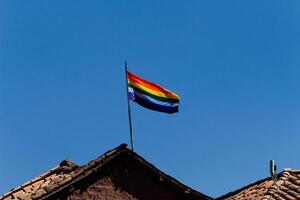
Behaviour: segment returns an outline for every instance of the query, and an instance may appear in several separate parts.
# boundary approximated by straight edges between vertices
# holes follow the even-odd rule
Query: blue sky
[[[128,61],[130,71],[150,81],[158,83],[180,95],[180,113],[171,115],[154,112],[132,103],[132,114],[136,148],[137,152],[160,169],[202,193],[216,197],[268,176],[268,161],[275,158],[280,172],[283,168],[300,169],[299,153],[300,125],[300,55],[300,2],[279,0],[227,1],[115,1],[11,1],[0,1],[0,194],[19,185],[56,165],[62,160],[67,158],[81,165],[122,143],[129,143],[129,139],[124,71],[124,59]]]

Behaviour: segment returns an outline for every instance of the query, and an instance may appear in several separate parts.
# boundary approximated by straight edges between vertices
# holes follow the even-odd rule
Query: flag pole
[[[128,113],[129,124],[130,132],[130,136],[131,150],[134,151],[133,140],[133,132],[131,118],[131,112],[129,99],[128,88],[128,84],[127,69],[127,61],[125,61],[125,70],[126,86],[126,93],[127,97]]]

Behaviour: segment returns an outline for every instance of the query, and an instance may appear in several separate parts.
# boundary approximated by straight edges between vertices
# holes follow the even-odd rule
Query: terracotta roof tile
[[[237,199],[244,200],[250,200],[254,199],[261,200],[300,200],[300,171],[298,170],[285,169],[282,173],[278,174],[278,179],[275,184],[271,178],[266,178],[255,183],[249,185],[236,191],[227,194],[216,199],[223,200],[233,200]]]
[[[69,161],[66,160],[62,162],[57,166],[44,173],[25,183],[18,187],[13,189],[9,192],[1,196],[0,195],[0,200],[21,199],[28,199],[28,200],[37,198],[47,193],[52,186],[52,190],[56,187],[53,187],[56,183],[61,181],[62,180],[67,179],[67,177],[70,177],[70,172],[74,169],[78,167],[73,163]],[[66,168],[69,168],[69,171],[66,170]]]

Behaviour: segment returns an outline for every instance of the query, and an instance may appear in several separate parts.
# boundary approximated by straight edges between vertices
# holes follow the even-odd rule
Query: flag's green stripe
[[[174,99],[159,97],[150,93],[146,91],[141,89],[134,86],[129,83],[128,85],[134,89],[132,90],[136,90],[136,91],[149,96],[157,100],[167,102],[174,103],[178,103],[179,101],[178,99]]]

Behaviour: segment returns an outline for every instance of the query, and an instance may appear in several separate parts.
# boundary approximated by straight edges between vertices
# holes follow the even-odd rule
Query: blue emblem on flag
[[[128,87],[128,94],[129,100],[134,101],[135,99],[135,94],[134,90],[130,87]]]

